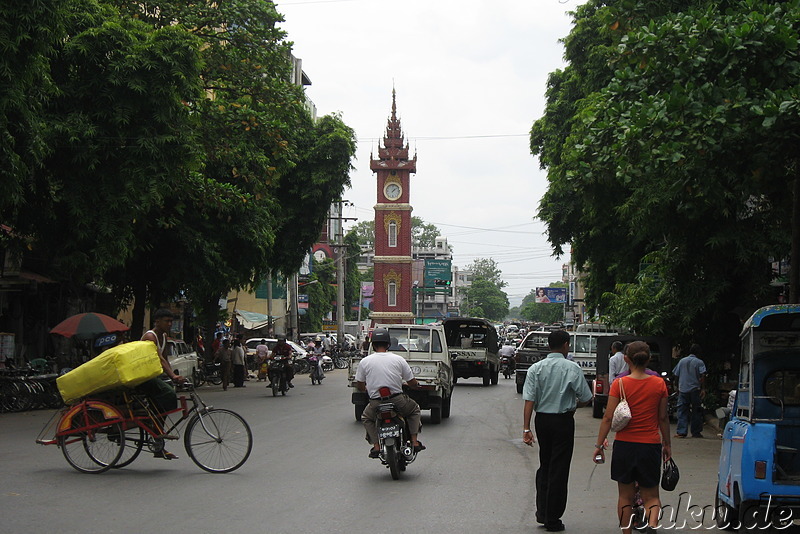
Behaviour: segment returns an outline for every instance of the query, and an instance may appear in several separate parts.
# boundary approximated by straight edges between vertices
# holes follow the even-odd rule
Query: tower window
[[[389,223],[388,230],[388,247],[397,247],[397,225],[394,221]]]
[[[395,282],[389,282],[387,289],[387,302],[388,306],[396,306],[397,304],[396,300],[397,294],[397,286]]]

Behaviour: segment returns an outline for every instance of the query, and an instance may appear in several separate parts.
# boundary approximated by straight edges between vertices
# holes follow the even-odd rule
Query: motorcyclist
[[[512,341],[508,340],[504,344],[500,349],[498,353],[500,357],[509,357],[513,361],[515,353],[515,349],[513,345]]]
[[[294,369],[291,360],[293,357],[293,349],[287,342],[285,336],[278,336],[277,342],[268,358],[272,359],[276,357],[284,357],[289,360],[288,365],[284,366],[284,371],[289,388],[294,388],[292,381],[294,377]],[[272,384],[270,383],[266,388],[271,388]]]
[[[391,341],[388,329],[378,328],[372,333],[372,345],[375,352],[361,360],[355,374],[356,387],[360,391],[367,391],[370,401],[364,410],[361,418],[372,447],[369,453],[369,458],[380,458],[380,450],[376,420],[378,407],[382,402],[379,391],[383,386],[390,390],[390,398],[397,412],[406,419],[414,451],[419,452],[427,448],[417,438],[420,427],[420,409],[417,403],[404,394],[402,388],[404,380],[409,387],[417,388],[418,384],[407,362],[403,357],[388,351]]]

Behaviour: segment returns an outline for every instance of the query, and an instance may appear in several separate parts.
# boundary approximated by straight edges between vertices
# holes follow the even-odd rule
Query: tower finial
[[[396,119],[396,92],[394,87],[393,85],[392,96],[392,114],[391,118],[394,122]]]

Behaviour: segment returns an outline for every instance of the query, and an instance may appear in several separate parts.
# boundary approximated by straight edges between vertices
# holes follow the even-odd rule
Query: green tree
[[[550,188],[540,204],[539,215],[548,225],[548,236],[557,254],[569,242],[575,262],[587,270],[587,305],[600,307],[613,322],[687,339],[691,336],[718,338],[730,309],[766,302],[770,278],[769,259],[786,257],[791,247],[789,236],[799,228],[791,223],[797,174],[798,99],[800,6],[797,2],[650,2],[621,0],[612,2],[589,2],[576,11],[574,29],[565,41],[568,68],[550,75],[546,115],[533,125],[531,147],[549,173]]]
[[[466,299],[462,304],[461,313],[468,316],[479,317],[498,321],[503,319],[507,315],[509,307],[509,302],[505,293],[494,282],[481,278],[475,278],[466,292]]]
[[[272,2],[257,0],[232,0],[225,3],[164,1],[152,2],[114,0],[120,9],[160,29],[178,23],[199,39],[204,69],[200,75],[205,96],[187,103],[198,123],[194,131],[204,165],[188,179],[186,186],[175,190],[169,204],[179,210],[173,224],[149,235],[148,249],[141,249],[140,269],[126,273],[146,287],[152,301],[184,289],[203,312],[208,327],[216,320],[218,298],[229,290],[248,288],[271,271],[289,273],[298,268],[307,249],[316,239],[331,202],[339,197],[349,181],[350,161],[355,151],[354,132],[336,116],[327,116],[314,123],[306,109],[304,91],[291,81],[290,43],[278,25],[283,19]],[[152,249],[166,251],[182,260],[179,267],[167,273],[153,260]]]
[[[474,277],[488,281],[495,285],[500,289],[501,289],[508,284],[502,280],[502,272],[499,268],[497,262],[491,258],[477,258],[470,264],[466,268],[467,271],[471,271]]]
[[[327,259],[320,263],[314,262],[313,273],[310,278],[310,282],[317,280],[320,283],[309,284],[304,288],[309,298],[309,305],[303,320],[303,322],[307,329],[306,331],[317,332],[322,330],[322,322],[333,310],[337,294],[336,289],[334,285],[336,281],[336,267],[333,260]]]
[[[422,248],[431,248],[435,247],[435,238],[443,235],[435,224],[427,223],[421,218],[413,215],[411,221],[412,246]],[[364,220],[351,227],[348,232],[356,235],[358,240],[358,244],[373,247],[374,243],[375,230],[374,229],[374,220]],[[450,247],[451,252],[453,247]]]
[[[50,93],[32,92],[31,99],[43,98],[35,104],[41,115],[32,133],[44,143],[39,164],[26,176],[24,197],[10,195],[10,202],[19,201],[18,207],[3,211],[3,220],[30,244],[32,258],[39,261],[38,269],[59,280],[71,281],[76,287],[95,280],[108,269],[123,264],[130,259],[143,224],[162,224],[165,218],[147,218],[198,161],[192,131],[193,118],[185,103],[200,95],[198,41],[179,27],[157,29],[120,14],[110,6],[87,0],[68,3],[51,30],[60,37],[47,58],[48,79],[52,84]]]

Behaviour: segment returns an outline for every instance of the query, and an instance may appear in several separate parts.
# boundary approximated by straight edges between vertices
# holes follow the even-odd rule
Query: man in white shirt
[[[380,458],[380,450],[376,421],[378,405],[390,399],[398,413],[405,417],[415,453],[426,449],[417,438],[421,421],[419,405],[403,393],[403,381],[410,387],[417,388],[418,384],[407,362],[403,357],[388,351],[391,341],[388,330],[380,327],[372,333],[372,345],[375,352],[360,361],[355,376],[356,386],[359,391],[367,391],[370,401],[364,410],[361,418],[372,446],[369,454],[369,458]],[[380,388],[389,388],[389,397],[381,398]]]
[[[621,374],[629,370],[628,364],[624,361],[624,356],[622,352],[623,345],[621,341],[614,341],[611,346],[611,350],[614,352],[613,356],[609,359],[609,385]]]

